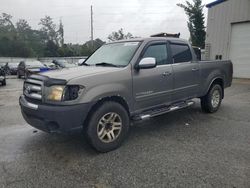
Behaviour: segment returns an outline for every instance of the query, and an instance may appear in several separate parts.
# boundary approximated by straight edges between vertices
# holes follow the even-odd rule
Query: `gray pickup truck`
[[[231,61],[197,61],[195,54],[192,48],[186,40],[174,38],[155,38],[135,39],[110,43],[104,45],[94,53],[79,67],[70,68],[42,73],[43,74],[32,75],[25,80],[23,93],[19,100],[23,116],[29,124],[38,129],[48,132],[67,133],[82,130],[86,135],[91,145],[97,150],[101,152],[106,152],[114,149],[120,146],[128,133],[131,121],[142,120],[193,105],[192,98],[200,98],[201,102],[201,107],[204,112],[212,113],[217,111],[224,96],[224,88],[231,86],[232,81],[233,67]]]

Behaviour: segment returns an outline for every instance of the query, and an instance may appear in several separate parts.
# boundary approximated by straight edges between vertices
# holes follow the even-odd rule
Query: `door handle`
[[[173,73],[167,71],[162,74],[164,76],[169,76]]]
[[[196,68],[192,68],[192,71],[198,71],[200,69]]]

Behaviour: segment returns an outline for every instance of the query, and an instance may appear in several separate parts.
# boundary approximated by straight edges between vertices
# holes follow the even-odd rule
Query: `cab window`
[[[151,57],[155,58],[156,60],[156,64],[158,65],[162,65],[167,64],[167,59],[168,57],[167,52],[167,48],[166,44],[153,44],[155,45],[150,45],[146,50],[144,53],[142,58]]]
[[[174,63],[181,63],[188,62],[192,61],[192,56],[189,46],[185,44],[170,44],[170,49],[171,47],[172,54],[174,61]]]

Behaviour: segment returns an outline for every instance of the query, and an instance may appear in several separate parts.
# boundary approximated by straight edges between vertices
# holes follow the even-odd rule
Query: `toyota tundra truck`
[[[192,99],[199,98],[201,102],[201,107],[204,112],[213,113],[218,110],[224,97],[224,89],[231,86],[232,81],[233,69],[231,61],[198,61],[194,52],[191,46],[186,40],[175,38],[151,37],[152,38],[134,39],[114,42],[106,44],[101,47],[96,51],[79,67],[68,68],[31,75],[24,81],[23,92],[19,100],[23,117],[30,125],[36,128],[49,133],[69,133],[77,131],[81,131],[85,134],[93,148],[100,152],[107,152],[115,149],[120,146],[126,137],[129,131],[131,121],[145,120],[156,116],[190,106],[195,103]]]

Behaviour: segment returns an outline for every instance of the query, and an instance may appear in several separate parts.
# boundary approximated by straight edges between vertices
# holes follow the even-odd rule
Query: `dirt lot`
[[[214,114],[205,114],[201,112],[198,99],[195,106],[177,112],[173,112],[141,123],[136,123],[131,129],[129,137],[122,147],[115,151],[104,154],[98,154],[89,147],[82,135],[63,136],[47,134],[36,130],[25,123],[21,115],[18,100],[22,87],[22,80],[8,79],[6,87],[0,87],[0,187],[118,187],[245,187],[250,188],[250,81],[235,80],[232,87],[225,91],[225,98],[219,111]]]

